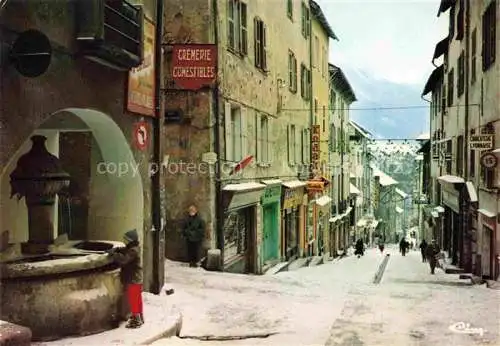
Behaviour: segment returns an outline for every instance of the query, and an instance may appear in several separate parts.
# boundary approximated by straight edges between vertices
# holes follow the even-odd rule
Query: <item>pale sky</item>
[[[340,67],[347,66],[363,70],[376,77],[399,83],[423,85],[434,68],[431,61],[434,50],[436,44],[447,35],[448,25],[448,18],[447,13],[437,17],[440,0],[316,0],[323,10],[333,30],[338,37],[339,41],[330,40],[330,61]]]

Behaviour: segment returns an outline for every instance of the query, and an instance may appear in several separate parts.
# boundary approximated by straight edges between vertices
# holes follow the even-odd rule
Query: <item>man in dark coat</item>
[[[426,253],[427,259],[429,263],[431,271],[431,274],[434,274],[435,268],[437,265],[438,258],[437,258],[440,253],[440,249],[435,240],[432,240],[430,245],[428,245],[426,249]]]
[[[188,212],[188,215],[184,221],[182,229],[182,233],[186,241],[188,255],[190,267],[196,267],[199,259],[199,252],[205,233],[205,223],[203,219],[199,216],[197,209],[194,205],[190,205]]]
[[[121,279],[126,288],[127,299],[130,311],[130,316],[126,328],[139,328],[144,322],[143,310],[142,291],[143,276],[142,269],[142,259],[138,233],[135,229],[125,233],[124,237],[125,247],[111,249],[108,253],[115,263],[119,264],[121,268]]]
[[[403,256],[405,256],[408,248],[409,244],[404,237],[403,239],[402,237],[400,244],[400,250]]]
[[[423,239],[419,247],[421,252],[422,260],[422,262],[426,262],[426,250],[428,245],[425,239]]]
[[[364,255],[364,244],[361,238],[359,238],[356,243],[355,246],[355,255],[359,258]]]

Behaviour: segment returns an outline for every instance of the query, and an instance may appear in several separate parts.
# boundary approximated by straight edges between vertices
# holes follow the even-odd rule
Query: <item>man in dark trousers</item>
[[[428,245],[425,239],[423,239],[419,247],[420,247],[421,254],[422,258],[422,262],[426,262],[426,250]]]
[[[187,249],[190,267],[197,267],[197,263],[199,259],[199,252],[205,233],[205,223],[198,213],[197,208],[193,205],[191,205],[188,210],[188,215],[184,221],[182,231],[183,236],[186,240]]]
[[[430,245],[428,245],[426,249],[426,253],[427,259],[429,263],[431,271],[431,274],[435,274],[435,268],[437,265],[438,260],[438,256],[440,253],[440,249],[435,240],[433,238]]]

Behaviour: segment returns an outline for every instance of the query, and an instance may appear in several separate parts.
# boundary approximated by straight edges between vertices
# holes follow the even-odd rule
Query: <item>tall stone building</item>
[[[433,61],[443,56],[442,62],[431,74],[424,88],[423,95],[432,94],[430,118],[431,129],[431,197],[434,208],[430,216],[435,219],[433,234],[449,257],[451,262],[465,271],[487,278],[498,279],[499,273],[498,257],[500,245],[500,236],[498,230],[500,203],[497,192],[500,187],[499,154],[498,144],[500,139],[500,104],[498,100],[500,74],[498,40],[500,33],[498,0],[465,1],[441,1],[438,14],[449,12],[449,35],[436,45]]]
[[[222,269],[227,271],[260,273],[267,265],[283,259],[291,259],[305,254],[315,239],[306,238],[307,208],[309,202],[305,183],[309,176],[311,132],[312,73],[310,48],[311,42],[312,13],[308,2],[296,1],[281,2],[185,0],[167,1],[165,30],[166,40],[166,136],[164,151],[168,158],[168,167],[191,164],[192,172],[165,174],[166,191],[172,196],[167,202],[167,256],[174,259],[185,259],[185,248],[181,233],[181,222],[189,205],[197,205],[203,218],[207,221],[205,249],[222,249]],[[190,77],[173,74],[180,61],[175,55],[181,44],[188,49],[212,47],[216,61],[212,67],[218,70],[212,83],[194,89],[182,85]]]

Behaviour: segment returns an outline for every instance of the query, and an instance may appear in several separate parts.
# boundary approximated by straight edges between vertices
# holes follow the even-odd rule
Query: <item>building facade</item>
[[[449,12],[449,36],[437,44],[433,59],[443,57],[443,62],[431,75],[424,89],[424,96],[432,91],[431,122],[431,158],[432,200],[442,224],[437,231],[442,247],[448,254],[451,262],[467,272],[488,278],[497,279],[499,269],[498,258],[499,240],[498,229],[499,201],[497,191],[499,187],[498,154],[500,107],[498,99],[500,71],[498,63],[499,11],[498,0],[442,2],[438,14]]]
[[[100,8],[96,1],[82,2],[67,2],[63,1],[43,2],[11,1],[3,2],[0,17],[2,54],[0,67],[1,117],[1,208],[2,231],[9,231],[9,242],[53,244],[54,239],[65,234],[69,240],[108,240],[121,241],[124,233],[132,229],[137,229],[143,250],[144,272],[144,288],[157,293],[163,285],[163,256],[159,256],[161,226],[154,223],[151,215],[158,211],[153,200],[156,192],[162,188],[152,180],[150,158],[154,157],[155,129],[160,130],[155,123],[155,41],[156,1],[129,2],[124,1],[102,2]],[[51,208],[51,220],[47,227],[47,234],[28,234],[29,225],[36,221],[29,221],[26,202],[11,199],[10,175],[18,163],[19,158],[35,146],[34,134],[44,136],[46,150],[60,159],[62,167],[70,176],[69,187],[60,194]],[[35,53],[39,58],[27,58],[23,53]],[[143,87],[138,86],[140,78],[149,84]],[[123,30],[128,30],[128,36],[123,36]]]
[[[340,68],[332,64],[329,64],[330,86],[330,118],[329,159],[331,170],[331,178],[332,184],[331,195],[332,201],[330,223],[330,247],[334,255],[346,249],[349,245],[349,241],[354,224],[352,212],[355,205],[355,198],[351,198],[350,193],[350,156],[349,133],[349,113],[350,105],[357,100],[354,93],[345,75]]]
[[[313,89],[313,75],[321,74],[321,65],[312,66],[311,40],[313,27],[317,35],[322,34],[324,48],[328,46],[328,35],[313,23],[322,12],[314,2],[290,1],[280,3],[232,0],[225,2],[193,0],[188,7],[185,1],[167,1],[165,30],[168,43],[166,54],[167,114],[177,114],[167,127],[164,151],[169,157],[170,162],[194,162],[194,166],[207,166],[206,173],[166,175],[166,191],[176,196],[168,205],[167,242],[167,258],[185,259],[185,245],[180,232],[185,211],[190,204],[197,205],[203,218],[208,222],[204,249],[220,249],[222,253],[222,269],[227,271],[259,273],[274,262],[317,253],[317,220],[314,213],[316,206],[315,197],[308,193],[307,181],[310,177],[314,93],[322,90],[321,79],[317,79],[318,87]],[[213,45],[217,59],[217,75],[213,82],[199,89],[186,88],[173,73],[176,63],[174,53],[179,45]],[[327,61],[327,56],[322,54],[315,57],[320,61]],[[209,16],[201,15],[200,9],[204,9]]]

